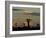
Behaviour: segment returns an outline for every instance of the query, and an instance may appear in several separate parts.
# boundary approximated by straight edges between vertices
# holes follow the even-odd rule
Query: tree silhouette
[[[31,19],[27,19],[28,27],[30,27],[29,22],[33,20]]]

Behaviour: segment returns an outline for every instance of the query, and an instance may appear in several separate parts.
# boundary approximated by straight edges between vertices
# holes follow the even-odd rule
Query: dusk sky
[[[32,15],[31,13],[36,13],[40,14],[40,8],[18,8],[20,7],[17,8],[13,7],[13,9],[14,9],[12,13],[14,14],[12,15],[13,17],[14,22],[22,21],[22,22],[29,18],[30,20],[31,18],[33,22],[36,23],[40,23],[40,15],[35,15],[37,14]]]

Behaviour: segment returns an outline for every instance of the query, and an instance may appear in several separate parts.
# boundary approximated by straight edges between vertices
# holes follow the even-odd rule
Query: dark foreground
[[[12,31],[18,31],[29,30],[40,30],[40,26],[35,26],[37,27],[15,27],[17,28],[12,27]]]

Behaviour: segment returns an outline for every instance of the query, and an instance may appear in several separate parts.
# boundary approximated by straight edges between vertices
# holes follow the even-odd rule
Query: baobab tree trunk
[[[29,23],[31,19],[27,19],[28,27],[30,27]]]

